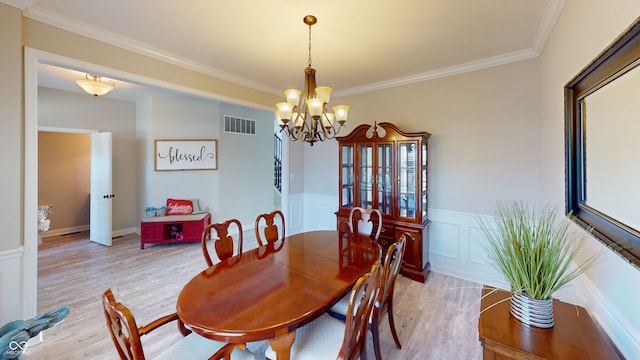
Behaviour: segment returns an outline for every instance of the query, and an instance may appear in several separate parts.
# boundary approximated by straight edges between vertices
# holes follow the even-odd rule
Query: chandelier
[[[107,94],[109,92],[114,88],[115,84],[111,81],[105,81],[101,80],[101,76],[96,75],[92,74],[86,74],[84,80],[77,80],[76,84],[80,87],[86,92],[95,96],[95,97]]]
[[[303,18],[303,22],[309,26],[308,59],[308,64],[304,71],[305,75],[304,87],[302,91],[295,89],[284,90],[286,101],[276,104],[276,117],[282,132],[285,132],[291,141],[301,140],[307,142],[312,146],[316,142],[334,138],[343,126],[347,118],[349,106],[345,105],[333,106],[333,112],[327,112],[327,106],[329,102],[332,88],[327,86],[316,87],[315,71],[312,67],[311,52],[311,26],[317,22],[316,16],[308,15]],[[335,126],[336,120],[339,126]]]

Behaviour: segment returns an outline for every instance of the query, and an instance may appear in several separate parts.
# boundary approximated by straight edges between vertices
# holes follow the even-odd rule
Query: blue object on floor
[[[68,306],[64,306],[42,313],[31,319],[27,320],[16,320],[8,323],[0,327],[0,360],[20,359],[23,352],[27,346],[27,341],[31,338],[38,335],[42,331],[50,328],[54,326],[65,318],[70,310]]]

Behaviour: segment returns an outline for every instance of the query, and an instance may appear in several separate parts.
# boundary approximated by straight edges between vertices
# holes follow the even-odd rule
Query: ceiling
[[[0,0],[11,5],[22,8],[25,16],[105,42],[260,90],[276,94],[287,88],[302,88],[303,72],[308,60],[308,27],[301,21],[306,14],[316,15],[319,21],[312,28],[312,65],[317,71],[317,84],[333,86],[336,95],[346,95],[395,86],[536,57],[539,53],[565,0],[340,0],[310,1],[306,0],[234,1],[206,1],[196,0],[166,1],[121,0],[99,1],[54,0]],[[59,88],[64,81],[69,89],[77,88],[73,81],[84,77],[84,73],[65,74],[50,67],[43,67],[39,76],[42,80],[41,85]],[[128,85],[116,83],[116,89],[109,95],[114,96]],[[146,88],[133,85],[132,94]]]

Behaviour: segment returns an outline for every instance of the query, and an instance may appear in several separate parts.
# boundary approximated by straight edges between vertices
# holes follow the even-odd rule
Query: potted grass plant
[[[495,214],[496,218],[496,226],[491,226],[487,220],[477,219],[486,240],[482,245],[489,258],[504,276],[511,286],[510,313],[525,324],[545,328],[553,327],[553,316],[552,297],[553,293],[587,270],[596,260],[597,254],[578,264],[572,264],[586,238],[587,232],[578,233],[568,232],[571,222],[569,214],[559,221],[554,208],[547,206],[538,212],[535,208],[530,209],[524,202],[517,201],[498,202]]]

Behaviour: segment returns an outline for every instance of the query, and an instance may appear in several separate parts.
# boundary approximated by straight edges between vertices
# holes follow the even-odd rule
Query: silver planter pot
[[[541,300],[531,298],[525,294],[518,294],[512,292],[510,298],[510,313],[517,319],[525,324],[541,328],[550,328],[554,326],[553,313],[553,299]]]

